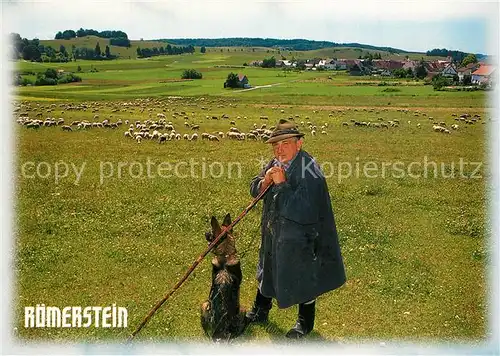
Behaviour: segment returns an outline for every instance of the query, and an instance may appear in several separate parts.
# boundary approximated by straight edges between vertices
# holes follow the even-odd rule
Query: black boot
[[[260,291],[258,288],[255,301],[253,306],[251,310],[247,312],[245,318],[247,323],[253,323],[251,322],[260,323],[264,323],[268,321],[268,317],[269,311],[272,307],[272,298],[266,297],[260,293]]]
[[[287,338],[296,339],[301,338],[308,334],[313,330],[315,317],[315,302],[308,304],[299,304],[298,318],[295,325],[286,335]]]

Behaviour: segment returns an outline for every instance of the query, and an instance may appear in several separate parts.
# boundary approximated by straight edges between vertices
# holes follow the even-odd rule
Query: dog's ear
[[[220,234],[221,230],[220,226],[215,216],[212,216],[211,220],[211,224],[212,230],[214,237],[218,236]]]
[[[225,217],[223,222],[223,226],[229,226],[231,223],[231,218],[229,212]]]

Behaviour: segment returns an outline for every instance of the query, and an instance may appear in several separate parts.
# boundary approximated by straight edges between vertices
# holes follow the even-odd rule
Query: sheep
[[[63,125],[62,127],[62,131],[73,131],[71,126],[67,125]]]
[[[247,136],[248,140],[249,139],[257,140],[257,136],[253,133],[248,133]]]
[[[418,127],[416,128],[418,128],[422,127],[421,126],[420,122],[419,124],[418,122],[416,126]]]
[[[210,135],[209,138],[210,141],[215,141],[220,142],[220,139],[216,136],[214,135]]]
[[[135,137],[137,143],[140,144],[142,139],[143,138],[139,135],[137,135],[136,138]]]
[[[184,134],[183,137],[184,140],[189,140],[189,138],[190,138],[188,134]]]
[[[315,136],[316,135],[316,131],[314,130],[312,130],[311,133],[312,136]]]
[[[194,141],[198,139],[198,135],[199,134],[195,133],[191,136],[190,141]]]
[[[199,130],[200,126],[198,125],[193,125],[191,128],[191,130]]]
[[[327,132],[323,130],[322,132],[321,130],[321,134],[326,135],[327,135]]]
[[[232,121],[230,121],[231,126],[232,125],[236,125],[236,123],[233,119]]]
[[[168,136],[164,135],[160,135],[158,139],[158,143],[160,144],[166,142]]]
[[[124,134],[125,137],[129,137],[130,138],[131,137],[131,133],[129,131],[125,131]]]
[[[176,135],[175,133],[175,139],[177,140],[181,140],[181,134],[177,133]]]
[[[454,124],[450,126],[452,127],[451,128],[454,130],[458,130],[459,127],[458,124]]]
[[[231,139],[238,139],[239,137],[239,133],[237,132],[228,132],[227,135],[228,138]]]

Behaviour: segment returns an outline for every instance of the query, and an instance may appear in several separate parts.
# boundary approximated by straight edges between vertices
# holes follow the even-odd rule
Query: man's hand
[[[275,166],[268,169],[263,179],[262,180],[261,187],[261,191],[271,184],[273,183],[277,184],[282,182],[285,181],[285,177],[283,169],[279,167]]]
[[[273,167],[277,169],[275,170],[271,173],[272,182],[273,180],[274,184],[279,184],[285,182],[286,180],[285,172],[283,168],[279,167]]]

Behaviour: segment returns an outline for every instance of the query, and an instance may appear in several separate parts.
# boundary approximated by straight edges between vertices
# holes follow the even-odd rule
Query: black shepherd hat
[[[274,131],[272,132],[271,137],[264,143],[272,143],[280,141],[288,138],[295,137],[302,137],[305,135],[299,132],[295,124],[295,123],[287,121],[286,119],[280,119],[280,120]]]

